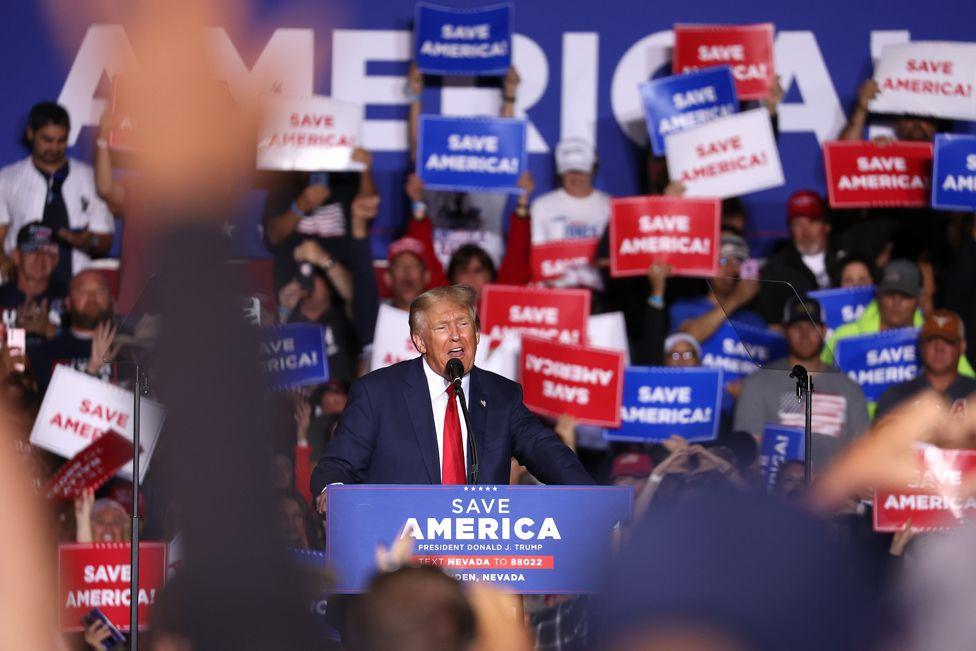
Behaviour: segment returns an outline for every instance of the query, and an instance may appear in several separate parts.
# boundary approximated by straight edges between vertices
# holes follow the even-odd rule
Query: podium
[[[600,588],[601,570],[611,556],[613,527],[629,521],[633,506],[632,487],[587,486],[401,485],[334,485],[327,488],[327,558],[337,578],[336,593],[357,593],[365,591],[375,571],[375,552],[377,544],[391,545],[399,536],[413,536],[413,562],[438,566],[462,582],[484,582],[516,594],[579,594],[595,592]]]

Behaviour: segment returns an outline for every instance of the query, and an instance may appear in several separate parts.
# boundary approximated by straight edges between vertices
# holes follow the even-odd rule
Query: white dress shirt
[[[444,424],[448,403],[447,389],[450,383],[444,378],[433,371],[424,358],[423,366],[430,394],[438,449],[438,461],[443,475]],[[459,400],[456,395],[454,400],[458,401],[458,415],[460,422],[462,445],[466,473],[468,468],[467,431]],[[470,374],[466,374],[462,379],[462,387],[464,391],[466,400],[469,398]]]

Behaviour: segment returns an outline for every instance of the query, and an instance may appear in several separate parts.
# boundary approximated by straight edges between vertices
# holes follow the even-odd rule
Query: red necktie
[[[455,388],[452,383],[447,390],[448,401],[443,430],[442,484],[452,484],[461,485],[467,483],[466,476],[458,408],[455,396]]]

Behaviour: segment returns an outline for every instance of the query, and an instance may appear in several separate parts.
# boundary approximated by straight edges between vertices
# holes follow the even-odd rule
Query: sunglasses
[[[697,352],[690,350],[686,351],[674,351],[669,354],[670,359],[676,361],[683,360],[687,361],[690,360],[697,359]]]

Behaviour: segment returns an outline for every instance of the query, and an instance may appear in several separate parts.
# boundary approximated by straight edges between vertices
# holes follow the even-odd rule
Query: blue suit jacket
[[[312,495],[318,495],[328,484],[339,482],[350,484],[440,484],[440,464],[430,395],[422,358],[418,357],[370,373],[352,383],[347,404],[334,435],[313,472],[311,480]],[[548,484],[594,484],[573,452],[524,406],[521,386],[496,374],[474,367],[470,373],[468,408],[478,454],[480,484],[508,484],[510,472],[510,459],[513,455],[541,481]]]

